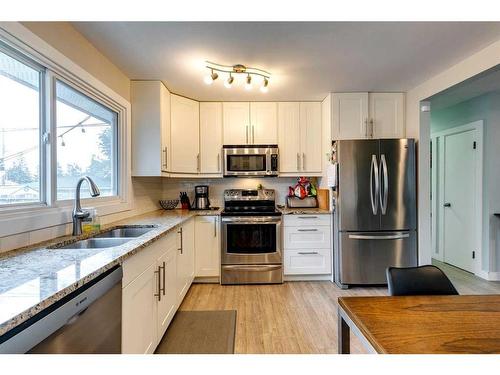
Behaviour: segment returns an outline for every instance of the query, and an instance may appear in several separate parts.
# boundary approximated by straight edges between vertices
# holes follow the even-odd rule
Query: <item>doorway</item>
[[[477,272],[477,259],[481,256],[482,210],[482,148],[483,120],[474,122],[444,130],[431,135],[433,155],[432,160],[432,171],[433,221],[436,221],[432,227],[436,229],[435,250],[434,258],[469,272]]]

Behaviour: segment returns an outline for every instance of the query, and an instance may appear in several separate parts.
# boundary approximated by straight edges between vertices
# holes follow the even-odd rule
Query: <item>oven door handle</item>
[[[282,222],[281,221],[281,217],[271,217],[266,216],[262,217],[251,217],[253,218],[247,217],[222,217],[222,222],[231,223],[247,224],[264,223],[273,223],[273,224]]]

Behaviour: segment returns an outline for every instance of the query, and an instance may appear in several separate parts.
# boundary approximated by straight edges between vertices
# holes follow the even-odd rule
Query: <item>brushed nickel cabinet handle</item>
[[[164,159],[165,157],[163,165],[166,171],[168,167],[168,158],[167,147],[164,147],[163,154],[164,152]]]
[[[302,170],[304,171],[306,170],[305,165],[305,153],[302,153]]]
[[[163,295],[165,295],[166,281],[166,264],[167,263],[163,262],[163,267],[162,265],[163,271],[163,286],[162,291]]]
[[[300,168],[300,153],[297,153],[297,169],[299,172]]]
[[[158,275],[157,281],[158,293],[155,293],[154,296],[158,298],[158,301],[161,301],[161,286],[160,269],[162,267],[158,267],[158,270],[154,271],[154,273]]]
[[[249,141],[249,125],[246,125],[246,142],[248,145]]]
[[[319,217],[315,216],[298,216],[299,219],[316,219]]]
[[[318,255],[319,253],[320,252],[312,251],[310,252],[298,252],[299,255]]]
[[[374,138],[374,126],[375,128],[374,120],[372,119],[370,119],[371,129],[371,138]]]
[[[217,217],[214,217],[214,237],[217,237]]]
[[[180,235],[180,248],[177,249],[179,250],[182,256],[183,253],[183,232],[182,227],[180,227],[178,232]]]
[[[255,142],[254,135],[254,125],[252,125],[251,127],[252,131],[251,129],[252,133],[252,144],[256,143]]]
[[[368,119],[365,119],[364,124],[365,122],[365,138],[368,138]]]
[[[217,162],[218,170],[220,173],[221,169],[220,156],[220,153],[218,153],[217,156]]]
[[[317,229],[298,229],[299,232],[316,232],[319,230]]]

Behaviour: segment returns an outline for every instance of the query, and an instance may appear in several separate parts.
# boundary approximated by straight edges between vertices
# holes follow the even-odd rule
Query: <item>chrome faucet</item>
[[[78,180],[76,187],[74,206],[72,214],[73,222],[73,236],[82,234],[82,221],[90,215],[90,211],[86,211],[81,208],[80,197],[80,193],[81,185],[85,180],[89,184],[91,196],[96,197],[100,195],[100,191],[98,187],[90,177],[84,176]]]

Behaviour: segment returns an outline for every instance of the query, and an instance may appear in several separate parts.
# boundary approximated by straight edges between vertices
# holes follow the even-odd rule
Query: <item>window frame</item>
[[[131,195],[131,106],[129,101],[118,94],[21,24],[17,22],[0,22],[0,42],[18,56],[22,56],[45,69],[43,77],[43,105],[40,112],[42,118],[43,130],[41,134],[41,160],[40,177],[43,181],[40,192],[45,197],[44,202],[0,206],[0,237],[12,235],[71,223],[72,200],[56,200],[57,142],[55,110],[56,103],[55,92],[55,83],[57,79],[117,113],[116,171],[117,195],[82,199],[82,205],[96,207],[100,216],[105,216],[131,210],[133,206]]]
[[[39,72],[39,88],[38,92],[39,98],[38,102],[39,106],[39,118],[38,122],[39,126],[39,172],[39,198],[38,202],[29,202],[14,204],[0,204],[0,213],[21,208],[26,208],[47,207],[47,194],[46,173],[47,156],[44,148],[44,135],[47,131],[46,110],[47,101],[46,100],[46,78],[47,68],[41,64],[40,64],[25,54],[21,53],[7,44],[4,40],[0,38],[0,51],[14,59]]]

